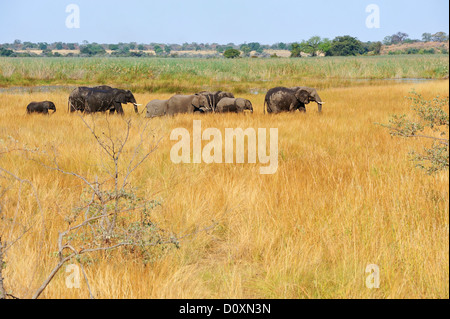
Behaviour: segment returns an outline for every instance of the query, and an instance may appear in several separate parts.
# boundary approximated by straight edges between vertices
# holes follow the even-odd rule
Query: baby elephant
[[[241,98],[223,98],[218,103],[216,108],[216,112],[221,113],[231,112],[240,113],[244,111],[245,110],[250,110],[253,114],[253,109],[252,104],[249,100]]]
[[[45,101],[43,102],[34,102],[30,103],[27,107],[27,112],[28,114],[33,113],[39,113],[48,114],[50,109],[54,111],[53,113],[57,112],[56,111],[56,108],[54,103],[50,101]]]

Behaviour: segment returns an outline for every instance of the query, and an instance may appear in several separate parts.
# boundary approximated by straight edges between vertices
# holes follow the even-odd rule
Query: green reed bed
[[[230,60],[226,59],[145,58],[0,58],[0,87],[16,86],[84,84],[88,85],[103,84],[126,85],[138,91],[170,92],[185,92],[203,89],[228,88],[238,92],[247,90],[253,87],[263,87],[273,85],[295,85],[306,82],[319,83],[325,79],[327,83],[344,84],[350,80],[374,79],[418,78],[435,79],[449,78],[449,55],[400,55],[398,56],[304,58],[294,59],[255,59],[247,58]]]

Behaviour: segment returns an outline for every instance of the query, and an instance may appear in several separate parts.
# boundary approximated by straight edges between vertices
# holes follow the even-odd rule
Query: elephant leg
[[[289,112],[294,112],[298,109],[298,105],[296,103],[292,103],[289,108]]]
[[[301,103],[298,107],[299,111],[303,113],[306,113],[306,109],[305,104]]]
[[[232,110],[236,113],[242,113],[244,111],[245,105],[241,105],[241,103],[239,103],[237,99],[236,99],[234,103],[234,110]]]
[[[120,103],[114,103],[114,107],[117,113],[121,115],[124,115],[124,111],[122,107],[122,104]]]

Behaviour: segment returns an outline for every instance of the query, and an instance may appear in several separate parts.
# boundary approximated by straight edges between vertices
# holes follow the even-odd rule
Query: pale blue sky
[[[231,42],[238,44],[246,42],[260,42],[266,44],[272,44],[278,42],[295,42],[315,35],[331,38],[341,35],[352,35],[363,41],[377,41],[399,31],[408,33],[411,38],[421,38],[422,33],[442,31],[449,33],[449,2],[445,0],[323,0],[185,0],[107,0],[0,0],[0,43],[12,42],[16,39],[35,42],[80,42],[85,41],[103,43],[134,42],[143,43],[180,43],[189,42],[225,44]],[[370,4],[377,4],[380,9],[380,29],[370,29],[366,27],[366,7]],[[68,29],[65,24],[68,14],[65,7],[70,4],[77,4],[80,9],[80,29]]]

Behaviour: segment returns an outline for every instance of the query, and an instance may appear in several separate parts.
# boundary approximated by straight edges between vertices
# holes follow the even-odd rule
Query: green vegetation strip
[[[449,55],[435,55],[418,56],[404,55],[395,56],[302,58],[294,59],[253,59],[249,58],[231,59],[131,58],[0,58],[0,87],[47,85],[85,85],[106,84],[125,85],[138,91],[161,92],[186,92],[209,88],[225,88],[243,92],[255,87],[275,85],[295,85],[306,80],[320,83],[325,80],[331,83],[338,83],[350,80],[413,78],[436,79],[449,78]]]

